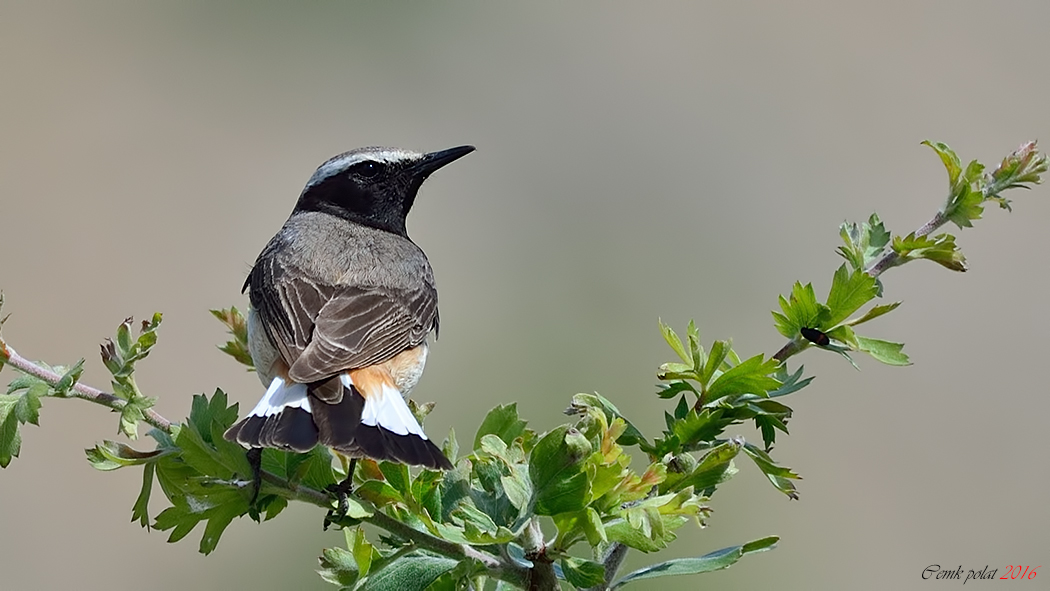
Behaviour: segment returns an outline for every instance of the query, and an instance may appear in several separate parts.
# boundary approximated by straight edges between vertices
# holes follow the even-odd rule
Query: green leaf
[[[721,367],[727,356],[731,346],[728,341],[716,340],[712,345],[710,354],[708,356],[707,361],[702,370],[700,382],[707,385]]]
[[[712,441],[718,437],[727,427],[735,422],[735,418],[726,416],[726,408],[703,408],[698,412],[694,409],[689,409],[684,417],[675,419],[669,426],[671,433],[676,436],[683,449],[690,449],[700,444]]]
[[[955,237],[949,234],[940,234],[933,237],[933,245],[923,250],[918,256],[937,263],[950,270],[962,272],[967,270],[965,257],[955,242]]]
[[[564,425],[547,433],[537,442],[530,455],[529,473],[534,493],[534,510],[537,515],[553,515],[563,512],[581,510],[585,505],[589,485],[587,475],[583,469],[585,461],[592,451],[590,442],[578,431]]]
[[[371,574],[361,587],[362,591],[423,591],[440,576],[458,566],[458,561],[447,558],[420,554],[411,554],[402,557],[386,565],[375,573]]]
[[[106,343],[102,347],[102,355],[104,363],[113,375],[116,380],[121,381],[131,376],[136,362],[146,357],[157,341],[157,332],[163,316],[159,313],[155,313],[150,321],[143,321],[140,330],[140,336],[134,340],[131,335],[131,328],[132,318],[128,318],[118,326],[115,343],[107,339]]]
[[[470,524],[475,527],[478,531],[485,533],[494,533],[499,529],[497,525],[490,516],[476,507],[473,503],[465,499],[457,504],[456,508],[452,511],[451,516],[463,525]]]
[[[644,498],[636,502],[623,505],[622,513],[625,521],[615,520],[605,525],[607,536],[612,541],[618,541],[635,548],[648,552],[661,549],[676,538],[675,531],[692,516],[702,527],[703,519],[710,513],[710,509],[702,504],[703,498],[694,494],[690,487],[679,491],[654,497]]]
[[[1003,190],[1039,181],[1039,173],[1046,171],[1046,163],[1045,156],[1039,156],[1041,169],[1027,169],[1033,175],[1017,177],[1012,174],[1018,171],[1015,166],[1025,167],[1036,162],[1036,153],[1034,143],[1025,145],[1009,157],[989,177],[983,174],[984,166],[975,160],[970,162],[963,173],[959,157],[944,144],[927,142],[923,143],[934,149],[944,162],[949,174],[949,195],[942,210],[943,216],[961,228],[971,227],[973,220],[980,219],[983,213],[982,203],[989,200],[998,202],[1001,207],[1010,209],[1009,201],[997,195]]]
[[[265,513],[263,519],[264,521],[268,521],[274,518],[288,507],[288,500],[283,497],[274,495],[270,495],[271,501],[265,505]],[[251,517],[254,519],[257,517],[253,516]],[[251,509],[249,512],[251,516]]]
[[[827,332],[827,336],[834,341],[839,341],[855,348],[857,345],[856,334],[850,326],[842,324]],[[833,344],[825,348],[834,348]]]
[[[390,485],[404,496],[411,497],[411,477],[407,464],[385,461],[379,462],[379,468]]]
[[[433,410],[436,406],[436,402],[418,402],[410,398],[407,402],[409,408],[414,417],[421,426],[423,426],[426,418]]]
[[[203,535],[199,547],[199,553],[206,555],[210,554],[217,546],[220,538],[225,529],[229,526],[233,519],[247,513],[247,504],[235,501],[220,505],[210,510]]]
[[[754,462],[776,488],[792,499],[797,499],[798,495],[795,487],[791,480],[802,479],[799,475],[788,468],[779,465],[765,452],[749,443],[744,443],[743,450]]]
[[[238,404],[227,406],[227,397],[221,389],[217,389],[210,400],[202,395],[195,395],[192,402],[190,416],[176,438],[176,443],[182,450],[182,459],[189,465],[203,474],[216,478],[225,479],[231,478],[234,474],[248,475],[252,472],[243,450],[238,444],[224,440],[222,435],[236,420]],[[293,479],[297,475],[288,475]]]
[[[249,490],[230,481],[235,477],[243,481],[250,473],[250,468],[240,447],[223,439],[222,434],[236,418],[237,405],[227,406],[227,397],[220,389],[209,399],[201,394],[193,397],[190,416],[182,425],[173,426],[174,440],[157,431],[151,432],[165,452],[169,453],[156,462],[156,476],[165,495],[173,505],[156,516],[154,527],[162,531],[171,530],[168,541],[174,542],[186,537],[202,520],[205,524],[199,550],[206,555],[214,550],[223,532],[233,519],[249,513]],[[279,512],[282,506],[279,502],[263,505],[269,517]],[[268,459],[272,464],[276,458],[272,456]]]
[[[633,582],[665,576],[696,574],[723,569],[735,564],[739,559],[746,555],[773,549],[779,540],[778,536],[770,536],[741,545],[725,548],[708,554],[698,558],[684,558],[671,560],[637,570],[623,577],[611,586],[609,590],[614,590]]]
[[[148,503],[150,498],[154,476],[155,464],[151,463],[144,464],[143,477],[143,483],[132,510],[132,521],[138,521],[143,528],[149,529]]]
[[[854,223],[843,223],[840,227],[840,236],[845,244],[836,250],[850,265],[855,270],[864,270],[881,255],[891,236],[877,214],[873,213],[866,222],[860,224]]]
[[[689,344],[691,359],[691,365],[694,371],[700,371],[705,362],[703,349],[700,344],[700,335],[694,321],[691,319],[687,326],[687,335]]]
[[[984,209],[982,205],[985,199],[983,193],[968,186],[959,187],[959,193],[954,197],[944,213],[948,219],[961,229],[972,226],[972,221],[981,218]]]
[[[954,236],[947,234],[942,234],[932,237],[927,236],[917,237],[914,232],[903,238],[899,237],[894,238],[892,247],[895,252],[907,261],[923,258],[933,261],[951,270],[958,271],[966,271],[965,258],[961,251],[956,245]]]
[[[818,328],[823,327],[823,320],[829,313],[826,306],[817,302],[812,284],[803,285],[797,281],[793,287],[790,298],[786,299],[781,295],[778,300],[783,314],[773,312],[777,330],[784,336],[788,338],[795,338],[802,327]]]
[[[985,166],[976,160],[972,160],[968,165],[963,175],[963,181],[967,183],[976,183],[982,179],[982,173],[984,172]]]
[[[98,444],[93,448],[85,450],[89,462],[97,469],[101,471],[108,471],[123,467],[148,464],[157,461],[160,457],[173,454],[175,450],[167,449],[158,449],[147,452],[136,450],[125,444],[105,439],[102,444]]]
[[[802,380],[800,379],[804,371],[804,366],[800,366],[798,370],[793,374],[787,376],[786,365],[779,368],[775,375],[776,378],[782,382],[780,387],[774,390],[768,392],[768,397],[773,398],[787,395],[795,392],[809,385],[815,377],[812,376]]]
[[[388,483],[384,481],[374,480],[367,480],[354,488],[354,494],[359,497],[368,501],[380,507],[395,503],[405,503],[405,500],[401,493],[395,489]]]
[[[251,370],[254,369],[254,363],[251,357],[247,340],[247,323],[245,318],[235,306],[228,309],[210,310],[211,314],[226,326],[228,333],[233,337],[218,349],[232,357],[238,362],[246,366]]]
[[[654,538],[628,523],[626,519],[615,520],[605,524],[605,529],[608,539],[612,542],[618,542],[646,553],[658,551],[667,547],[669,543],[675,540],[676,536],[673,532],[687,522],[688,518],[677,515],[661,515],[657,518],[662,522],[658,525],[666,534],[661,537]]]
[[[457,462],[459,454],[459,445],[455,433],[454,428],[450,427],[449,434],[442,445],[442,450],[445,456],[454,464]]]
[[[164,510],[156,518],[154,527],[161,531],[173,530],[167,541],[173,543],[185,537],[202,521],[206,521],[205,530],[200,543],[199,550],[202,554],[209,554],[215,549],[223,532],[233,519],[247,513],[249,508],[246,497],[238,490],[213,486],[211,491],[206,487],[198,490],[199,494],[182,496],[173,499],[168,495],[175,505]],[[162,468],[157,475],[163,475]]]
[[[868,235],[868,250],[865,257],[871,258],[874,255],[879,254],[889,242],[890,238],[890,232],[886,229],[884,224],[876,213],[872,213],[868,221],[865,225],[865,230]]]
[[[775,389],[781,385],[779,381],[770,376],[779,367],[779,361],[772,358],[765,360],[763,355],[759,354],[726,371],[711,384],[704,399],[704,405],[724,397],[736,394],[749,393],[764,395],[767,391]]]
[[[873,307],[860,317],[855,319],[849,320],[845,325],[852,326],[856,326],[872,320],[888,313],[894,310],[901,305],[901,302],[893,302],[893,303],[882,305],[877,305]]]
[[[330,485],[336,483],[336,477],[332,467],[333,455],[326,446],[316,446],[306,454],[306,458],[299,465],[291,476],[292,482],[300,482],[305,486],[318,490],[324,490]],[[242,452],[236,447],[232,446],[226,449],[227,454],[236,454],[237,459],[244,457]]]
[[[121,325],[119,325],[116,333],[118,350],[123,357],[129,356],[132,346],[131,332],[130,327],[132,318],[128,317]]]
[[[358,565],[352,552],[338,547],[322,549],[322,555],[319,559],[320,567],[318,574],[327,582],[351,590],[359,577]],[[350,527],[345,531],[351,531]]]
[[[940,142],[933,142],[926,140],[920,143],[929,147],[935,151],[942,161],[947,171],[949,179],[949,186],[955,187],[962,171],[960,159],[952,149],[945,144]]]
[[[1032,188],[1028,185],[1034,185],[1042,182],[1040,175],[1046,172],[1050,164],[1046,155],[1039,152],[1035,140],[1024,144],[1005,158],[991,175],[992,183],[988,190],[989,199],[997,199],[999,192],[1012,188]],[[999,202],[1001,206],[1009,209],[1008,203]]]
[[[605,531],[603,522],[600,516],[595,509],[591,507],[587,507],[585,511],[586,517],[582,523],[585,535],[592,546],[596,547],[601,543],[605,543],[609,541]]]
[[[719,484],[729,479],[737,471],[733,466],[733,460],[738,454],[742,446],[737,441],[728,441],[716,446],[706,453],[693,470],[687,474],[669,474],[666,481],[660,487],[660,493],[676,492],[690,487],[704,494],[708,494]]]
[[[19,422],[23,424],[28,423],[39,426],[39,411],[42,405],[40,398],[47,395],[49,388],[43,382],[39,382],[28,388],[18,399],[15,404],[14,411],[16,417]]]
[[[601,563],[569,556],[561,559],[560,564],[562,572],[566,581],[578,588],[587,588],[599,585],[604,582],[605,568]]]
[[[8,395],[0,395],[0,468],[5,468],[9,465],[13,458],[18,456],[20,452],[21,439],[18,429],[19,425],[15,410],[17,404],[22,396]]]
[[[152,407],[156,403],[156,398],[149,398],[139,395],[134,395],[129,398],[120,411],[120,415],[119,432],[133,440],[137,439],[137,426],[139,422],[144,420],[146,410]]]
[[[217,388],[210,400],[204,394],[194,395],[191,404],[191,412],[188,420],[189,424],[195,425],[207,443],[218,443],[211,438],[210,425],[215,424],[224,430],[232,425],[237,420],[238,404],[227,406],[227,396],[222,390]]]
[[[844,263],[836,270],[826,305],[829,311],[828,317],[824,319],[822,326],[806,325],[812,328],[829,328],[838,324],[847,318],[865,304],[875,298],[877,293],[876,279],[861,270],[854,270],[851,274]]]
[[[487,414],[475,436],[473,449],[480,449],[482,437],[489,434],[495,435],[508,444],[525,433],[527,423],[519,418],[515,402],[495,407]]]
[[[344,528],[344,535],[347,547],[352,553],[358,569],[362,576],[366,575],[370,572],[372,563],[381,557],[380,554],[371,543],[369,543],[363,529],[357,527],[355,528]]]
[[[698,396],[701,394],[690,382],[683,380],[676,380],[666,385],[661,385],[657,393],[658,396],[663,399],[669,399],[675,397],[683,392],[690,392]]]
[[[78,381],[84,370],[83,366],[85,361],[84,359],[80,359],[70,368],[64,373],[59,381],[54,387],[54,395],[60,397],[67,396],[72,388]]]
[[[671,327],[665,324],[660,320],[659,324],[661,332],[666,342],[675,352],[684,363],[688,364],[692,364],[692,359],[690,354],[686,350],[683,344],[677,335]]]
[[[351,519],[360,520],[366,519],[370,517],[375,513],[374,508],[351,497],[347,497],[347,510],[344,516]]]
[[[646,442],[645,437],[619,410],[611,401],[596,393],[590,394],[582,393],[574,395],[570,408],[566,410],[566,414],[584,414],[588,408],[601,409],[605,414],[607,424],[612,424],[615,419],[619,418],[626,423],[626,428],[616,441],[619,445],[628,446]]]
[[[858,336],[859,350],[868,353],[877,360],[888,365],[901,366],[911,365],[911,363],[907,355],[902,352],[903,343],[897,343],[874,339]]]
[[[202,474],[221,479],[229,479],[238,471],[234,467],[225,465],[217,451],[204,440],[200,432],[190,423],[180,431],[179,435],[176,439],[176,444],[182,449],[181,458],[186,464]],[[241,473],[247,474],[250,470],[242,470]]]
[[[527,507],[529,501],[533,494],[531,483],[524,465],[516,464],[510,466],[511,473],[507,475],[501,476],[501,484],[506,495],[511,504],[520,511],[524,511]]]

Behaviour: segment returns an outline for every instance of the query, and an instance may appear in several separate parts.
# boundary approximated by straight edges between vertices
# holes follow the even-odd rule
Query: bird
[[[429,153],[384,147],[367,147],[349,151],[325,161],[308,180],[286,222],[262,250],[243,285],[251,304],[247,322],[249,351],[266,392],[250,412],[226,431],[223,437],[253,451],[257,496],[261,447],[304,453],[321,444],[352,459],[343,485],[351,481],[357,458],[364,457],[445,470],[453,465],[424,432],[405,401],[423,373],[432,332],[436,339],[439,323],[437,291],[433,271],[425,253],[408,236],[405,222],[422,183],[436,170],[476,150],[466,145]]]

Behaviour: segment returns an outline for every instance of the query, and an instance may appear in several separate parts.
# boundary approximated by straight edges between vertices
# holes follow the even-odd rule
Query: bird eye
[[[381,163],[373,161],[366,161],[355,165],[351,169],[352,173],[358,176],[369,179],[374,178],[380,174],[384,169],[384,165]]]

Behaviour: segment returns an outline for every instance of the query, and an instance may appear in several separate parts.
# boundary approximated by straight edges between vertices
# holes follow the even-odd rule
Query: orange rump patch
[[[349,371],[348,373],[354,385],[364,399],[368,399],[381,397],[383,390],[383,386],[386,385],[396,389],[395,381],[383,363],[367,367]]]
[[[381,395],[383,384],[401,392],[403,384],[410,382],[414,383],[421,372],[421,366],[425,361],[425,351],[422,345],[404,351],[382,363],[349,371],[348,373],[354,385],[365,399]]]

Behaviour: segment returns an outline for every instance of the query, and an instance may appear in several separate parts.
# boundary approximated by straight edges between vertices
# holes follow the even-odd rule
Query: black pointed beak
[[[425,178],[440,168],[474,151],[475,146],[465,145],[440,151],[428,153],[414,166],[422,178]]]

